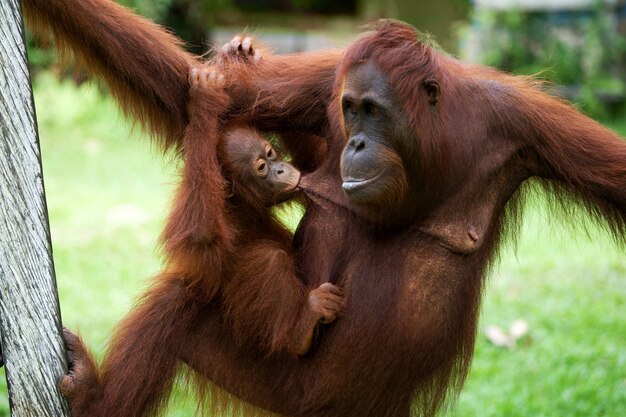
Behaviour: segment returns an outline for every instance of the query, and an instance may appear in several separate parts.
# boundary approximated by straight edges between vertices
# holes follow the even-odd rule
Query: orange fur
[[[326,318],[326,308],[341,308],[342,298],[327,285],[308,292],[297,276],[291,245],[291,235],[262,202],[262,191],[244,182],[251,168],[247,160],[231,160],[222,141],[259,141],[261,148],[267,143],[254,130],[232,127],[223,133],[221,118],[228,107],[228,96],[217,85],[204,88],[191,84],[189,105],[190,123],[185,131],[183,153],[185,162],[180,185],[162,237],[166,260],[166,271],[161,273],[133,310],[117,327],[100,371],[81,340],[70,334],[69,347],[77,355],[71,374],[62,379],[61,388],[71,401],[73,416],[115,416],[134,417],[156,415],[167,403],[186,338],[203,319],[203,308],[217,308],[236,346],[265,355],[282,355],[291,358],[308,352],[320,318]],[[222,173],[232,181],[229,187]],[[220,168],[218,153],[224,166]]]
[[[463,63],[429,47],[410,26],[385,21],[346,50],[267,58],[254,68],[236,62],[223,65],[236,82],[228,86],[231,117],[238,122],[283,135],[288,149],[312,134],[326,139],[326,157],[308,178],[306,212],[294,239],[298,271],[309,289],[331,280],[348,289],[350,303],[344,317],[319,337],[313,354],[300,359],[261,353],[238,345],[220,307],[209,303],[195,311],[193,324],[173,332],[179,358],[196,373],[211,410],[223,410],[231,394],[265,409],[291,416],[337,417],[434,415],[449,396],[461,388],[471,361],[485,273],[497,250],[503,231],[516,224],[521,184],[534,175],[544,180],[556,198],[572,197],[588,209],[592,218],[606,223],[618,242],[624,243],[626,216],[626,144],[615,134],[542,91],[535,83],[479,66]],[[157,133],[165,133],[165,145],[180,145],[185,121],[186,68],[187,58],[164,31],[103,0],[23,0],[28,14],[45,27],[52,27],[61,42],[89,59],[88,64],[110,85],[123,106],[132,106],[133,115]],[[340,154],[346,142],[339,101],[345,72],[363,59],[375,63],[390,84],[411,131],[399,145],[410,178],[403,219],[379,219],[373,228],[343,196],[339,171]],[[130,393],[154,375],[135,357],[128,363],[118,363],[130,388],[113,396],[108,415],[134,397]],[[432,106],[421,86],[433,77],[442,89],[437,106]],[[137,329],[126,335],[118,333],[115,344],[142,338]],[[205,385],[208,379],[226,391]],[[170,63],[173,71],[163,71],[163,63]],[[149,363],[157,369],[165,365]]]

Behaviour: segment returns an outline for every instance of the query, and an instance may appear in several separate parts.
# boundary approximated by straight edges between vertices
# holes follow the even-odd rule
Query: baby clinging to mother
[[[166,257],[164,271],[158,275],[133,311],[116,327],[103,362],[99,368],[83,341],[66,329],[65,336],[72,361],[69,374],[61,379],[61,391],[71,400],[73,416],[140,416],[157,414],[170,396],[179,360],[192,366],[206,356],[201,343],[189,350],[190,336],[205,318],[207,309],[215,312],[224,329],[223,336],[237,350],[255,356],[271,356],[287,361],[308,353],[319,325],[332,323],[345,309],[345,298],[342,289],[328,282],[308,291],[297,275],[290,233],[277,218],[272,208],[299,195],[301,172],[283,160],[270,143],[253,128],[235,122],[223,123],[230,102],[225,90],[227,79],[215,67],[203,66],[190,68],[188,109],[189,122],[184,134],[182,151],[184,160],[183,174],[161,239]],[[215,61],[253,58],[249,48],[222,51]],[[199,398],[207,400],[215,396],[204,392],[210,389],[207,381],[199,377]],[[182,351],[191,352],[191,356],[182,356]]]
[[[278,135],[284,148],[299,155],[293,162],[313,167],[298,185],[306,191],[305,212],[292,242],[298,276],[308,291],[330,282],[343,290],[348,301],[342,317],[319,330],[309,354],[288,360],[236,347],[219,310],[208,304],[198,312],[198,323],[182,335],[179,358],[198,374],[235,396],[262,409],[290,416],[400,416],[435,414],[450,393],[462,386],[472,355],[485,270],[494,257],[505,229],[520,219],[504,209],[520,207],[518,189],[528,178],[539,177],[556,198],[572,198],[590,210],[592,219],[607,224],[616,241],[624,243],[626,228],[626,145],[622,139],[558,99],[545,94],[538,83],[452,58],[433,48],[409,25],[383,20],[345,49],[286,56],[265,55],[257,64],[226,59],[220,70],[231,82],[225,87],[230,100],[226,123],[238,123]],[[180,149],[189,117],[187,110],[188,70],[195,58],[180,49],[178,42],[164,30],[108,0],[24,0],[25,10],[37,28],[52,29],[58,40],[81,56],[97,77],[104,79],[128,113],[146,127],[166,149]],[[225,396],[216,395],[211,404],[217,407]]]

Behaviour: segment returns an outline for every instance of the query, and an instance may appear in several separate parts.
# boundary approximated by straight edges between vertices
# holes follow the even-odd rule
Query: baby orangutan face
[[[226,175],[231,183],[232,192],[251,204],[258,206],[267,207],[283,202],[294,196],[297,190],[301,175],[299,171],[290,164],[283,162],[270,143],[266,140],[256,131],[250,128],[236,128],[226,132],[222,144],[222,164]]]

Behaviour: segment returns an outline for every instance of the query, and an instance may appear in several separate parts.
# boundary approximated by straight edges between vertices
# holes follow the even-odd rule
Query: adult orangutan
[[[470,363],[485,269],[493,258],[504,227],[518,217],[505,215],[519,206],[519,185],[532,176],[543,179],[555,197],[573,197],[587,208],[592,219],[606,223],[618,243],[624,243],[626,228],[626,145],[618,136],[546,93],[532,80],[510,76],[492,69],[460,62],[427,46],[413,29],[400,23],[384,22],[345,50],[283,57],[269,57],[251,69],[236,63],[226,65],[230,75],[240,80],[231,90],[233,117],[282,134],[296,127],[304,134],[282,136],[288,147],[312,133],[328,139],[326,157],[303,185],[311,197],[294,241],[308,289],[331,280],[347,289],[349,302],[345,316],[321,336],[311,355],[298,360],[263,359],[233,345],[216,309],[207,305],[197,328],[179,336],[185,339],[181,358],[191,368],[238,397],[268,410],[291,416],[399,416],[435,414],[450,391],[461,387]],[[52,27],[58,38],[84,58],[93,71],[108,82],[121,104],[172,148],[180,144],[178,136],[186,119],[185,102],[187,56],[165,32],[105,0],[24,0],[28,14],[42,27]],[[88,383],[80,380],[81,360],[76,362],[77,384],[88,390]],[[142,375],[129,375],[128,384],[141,384]]]

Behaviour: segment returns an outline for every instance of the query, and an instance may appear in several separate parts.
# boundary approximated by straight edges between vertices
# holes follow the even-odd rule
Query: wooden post
[[[0,0],[0,326],[12,417],[69,417],[68,407],[57,388],[58,379],[67,369],[52,256],[35,115],[27,60],[19,0]]]

